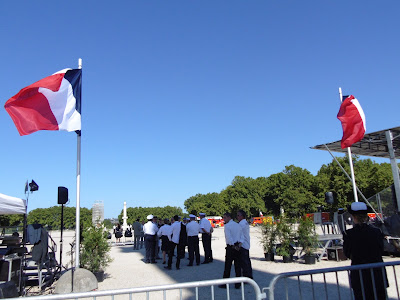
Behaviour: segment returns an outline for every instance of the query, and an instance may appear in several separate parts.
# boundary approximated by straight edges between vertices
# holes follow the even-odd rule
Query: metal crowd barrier
[[[371,297],[374,299],[381,299],[382,295],[377,295],[376,288],[374,282],[372,270],[378,268],[385,268],[389,283],[386,299],[400,299],[399,288],[397,278],[400,268],[395,266],[400,266],[400,261],[395,262],[377,263],[342,267],[319,269],[303,271],[283,273],[274,277],[268,287],[262,289],[262,294],[266,294],[269,300],[282,299],[319,299],[355,299],[350,284],[350,271],[357,271],[362,278],[362,270],[369,269],[372,276],[373,288],[373,295],[367,295],[363,292],[362,298]],[[348,276],[338,276],[344,272]],[[361,288],[364,289],[363,285]]]
[[[126,296],[117,298],[132,300],[137,299],[162,299],[166,300],[173,299],[198,299],[221,299],[221,293],[225,294],[227,300],[233,299],[234,300],[240,299],[245,300],[246,297],[244,288],[245,284],[253,288],[255,295],[255,299],[260,300],[265,298],[266,294],[262,295],[260,288],[254,280],[246,277],[238,277],[234,278],[220,279],[213,280],[190,282],[156,286],[142,287],[102,291],[97,291],[54,295],[46,295],[29,297],[29,300],[55,300],[78,299],[91,298],[95,300],[100,297],[103,299],[109,299],[114,300],[116,296]],[[240,288],[241,298],[237,295],[239,291],[235,291],[234,295],[231,295],[233,291],[231,293],[232,287],[228,285],[236,283],[240,283]],[[202,290],[200,296],[199,288],[207,288],[207,287],[211,288],[209,294]],[[166,292],[173,290],[178,290],[178,295],[172,295]],[[188,289],[195,290],[189,295],[183,292]],[[222,290],[216,286],[225,284],[226,290]],[[3,299],[6,300],[12,300],[16,298]],[[217,295],[215,288],[219,290]],[[143,294],[141,295],[133,295],[135,294]]]

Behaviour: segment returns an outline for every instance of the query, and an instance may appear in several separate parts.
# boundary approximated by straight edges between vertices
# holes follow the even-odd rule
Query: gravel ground
[[[179,271],[174,268],[174,261],[172,270],[165,270],[161,260],[157,260],[157,264],[144,264],[145,249],[133,250],[130,238],[126,238],[125,243],[116,244],[114,237],[111,241],[112,245],[111,254],[113,261],[105,271],[105,280],[99,283],[98,290],[105,290],[162,285],[195,281],[218,279],[222,278],[224,266],[225,247],[224,232],[223,228],[217,228],[213,235],[212,246],[214,261],[213,263],[189,267],[187,259],[181,260],[181,267]],[[313,265],[307,265],[300,259],[292,263],[282,263],[281,257],[277,256],[275,262],[265,262],[263,250],[259,242],[260,234],[258,227],[251,227],[251,246],[250,253],[253,269],[253,277],[260,288],[268,287],[274,276],[281,273],[327,268],[351,265],[349,260],[337,262],[325,258]],[[350,299],[347,274],[339,272],[337,276],[333,273],[328,273],[325,278],[321,275],[313,277],[315,299],[322,299],[327,294],[330,299],[337,299],[338,290],[336,286],[336,279],[340,284],[341,299]],[[72,240],[74,232],[70,231],[64,233],[63,265],[70,264],[71,259],[68,252],[70,248],[69,244]],[[303,299],[313,299],[313,292],[310,282],[310,276],[307,276],[301,286]],[[297,281],[288,280],[287,286],[290,299],[300,299]],[[392,268],[388,272],[390,286],[389,291],[390,299],[397,298]],[[199,299],[211,299],[211,288],[199,288]],[[214,291],[215,299],[226,298],[227,291],[216,287]],[[285,285],[281,284],[276,287],[276,299],[283,297],[286,292]],[[254,293],[253,288],[246,285],[244,291],[245,299],[254,299]],[[182,299],[195,299],[195,290],[183,290]],[[241,298],[241,290],[236,290],[232,287],[229,292],[231,299]],[[179,292],[167,291],[167,299],[179,299]],[[162,294],[156,293],[149,299],[157,299],[162,298]],[[384,257],[385,261],[399,260],[397,258]],[[145,295],[134,296],[134,299],[144,299]],[[200,252],[203,261],[203,249],[200,241]],[[53,238],[57,241],[57,233],[52,233]],[[231,276],[234,276],[233,266]],[[324,279],[327,284],[325,290]]]

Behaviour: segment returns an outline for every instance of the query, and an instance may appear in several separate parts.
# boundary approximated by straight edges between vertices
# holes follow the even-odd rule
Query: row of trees
[[[333,192],[335,201],[331,209],[345,208],[349,204],[354,201],[353,191],[351,182],[333,159],[330,164],[322,166],[315,176],[307,170],[293,165],[287,166],[282,172],[266,177],[253,178],[240,176],[236,176],[230,185],[219,193],[198,194],[189,198],[184,202],[185,208],[189,213],[205,212],[209,215],[221,215],[227,211],[235,213],[241,208],[250,216],[258,216],[260,212],[278,216],[282,208],[289,215],[293,217],[316,211],[319,206],[327,206],[325,202],[325,192]],[[355,157],[353,161],[357,185],[364,195],[368,198],[391,185],[393,182],[390,164],[386,163],[379,164],[369,159],[361,160]],[[337,158],[348,174],[350,174],[348,158]]]
[[[49,208],[41,208],[35,209],[29,212],[27,218],[27,224],[36,224],[34,223],[45,225],[53,229],[61,229],[61,206],[54,206]],[[75,221],[76,219],[76,207],[64,207],[63,215],[64,215],[63,221],[65,229],[74,229],[76,225]],[[23,224],[24,215],[2,215],[0,218],[0,226],[19,226]],[[91,224],[92,220],[92,210],[82,207],[80,210],[80,218],[81,216],[80,224],[85,227]]]
[[[333,192],[335,201],[331,208],[335,210],[346,206],[354,201],[354,197],[351,182],[343,172],[334,160],[329,165],[323,165],[315,176],[307,170],[293,165],[287,166],[282,172],[254,179],[250,177],[237,176],[233,179],[232,183],[219,193],[196,194],[185,201],[184,205],[187,212],[183,212],[182,208],[169,206],[163,207],[133,207],[127,208],[128,224],[132,224],[136,219],[145,220],[147,215],[152,214],[162,219],[177,215],[185,217],[190,213],[197,214],[204,211],[207,215],[215,215],[220,216],[227,211],[235,214],[239,209],[245,210],[249,217],[258,216],[260,212],[277,216],[282,209],[289,215],[293,217],[316,211],[319,206],[326,206],[325,199],[325,192]],[[386,163],[379,164],[369,159],[361,160],[356,156],[353,161],[357,185],[364,195],[368,198],[391,185],[393,181],[390,164]],[[61,220],[61,206],[52,206],[54,207],[32,210],[28,215],[28,224],[37,223],[50,226],[55,229],[59,229]],[[64,207],[64,228],[75,228],[75,207]],[[19,215],[11,215],[9,216],[0,216],[0,225],[7,226],[22,224],[23,216]],[[81,208],[81,223],[85,226],[91,223],[92,211],[86,208]],[[337,159],[345,170],[350,173],[347,157]],[[122,224],[122,210],[118,218]]]

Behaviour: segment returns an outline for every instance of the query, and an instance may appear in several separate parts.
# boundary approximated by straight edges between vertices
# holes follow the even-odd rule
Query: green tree
[[[225,206],[229,211],[235,215],[238,210],[244,210],[249,217],[254,216],[258,216],[260,211],[266,211],[264,200],[263,201],[266,190],[267,184],[267,178],[261,177],[255,179],[248,177],[236,176],[233,180],[230,186],[229,186],[221,192],[221,196],[223,200]]]

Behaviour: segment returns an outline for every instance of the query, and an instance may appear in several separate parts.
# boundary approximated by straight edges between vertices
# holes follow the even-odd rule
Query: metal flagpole
[[[347,147],[348,156],[351,173],[351,175],[353,190],[354,198],[355,202],[359,202],[358,201],[357,189],[355,180],[353,164],[352,160],[351,147]],[[342,96],[342,90],[339,86],[339,95],[341,103],[343,101]]]
[[[76,252],[75,259],[75,268],[79,268],[80,264],[79,260],[80,256],[80,183],[81,161],[81,130],[77,131],[77,165],[76,188],[76,227],[75,248]],[[79,58],[78,63],[78,68],[82,70],[82,60],[83,59]]]

